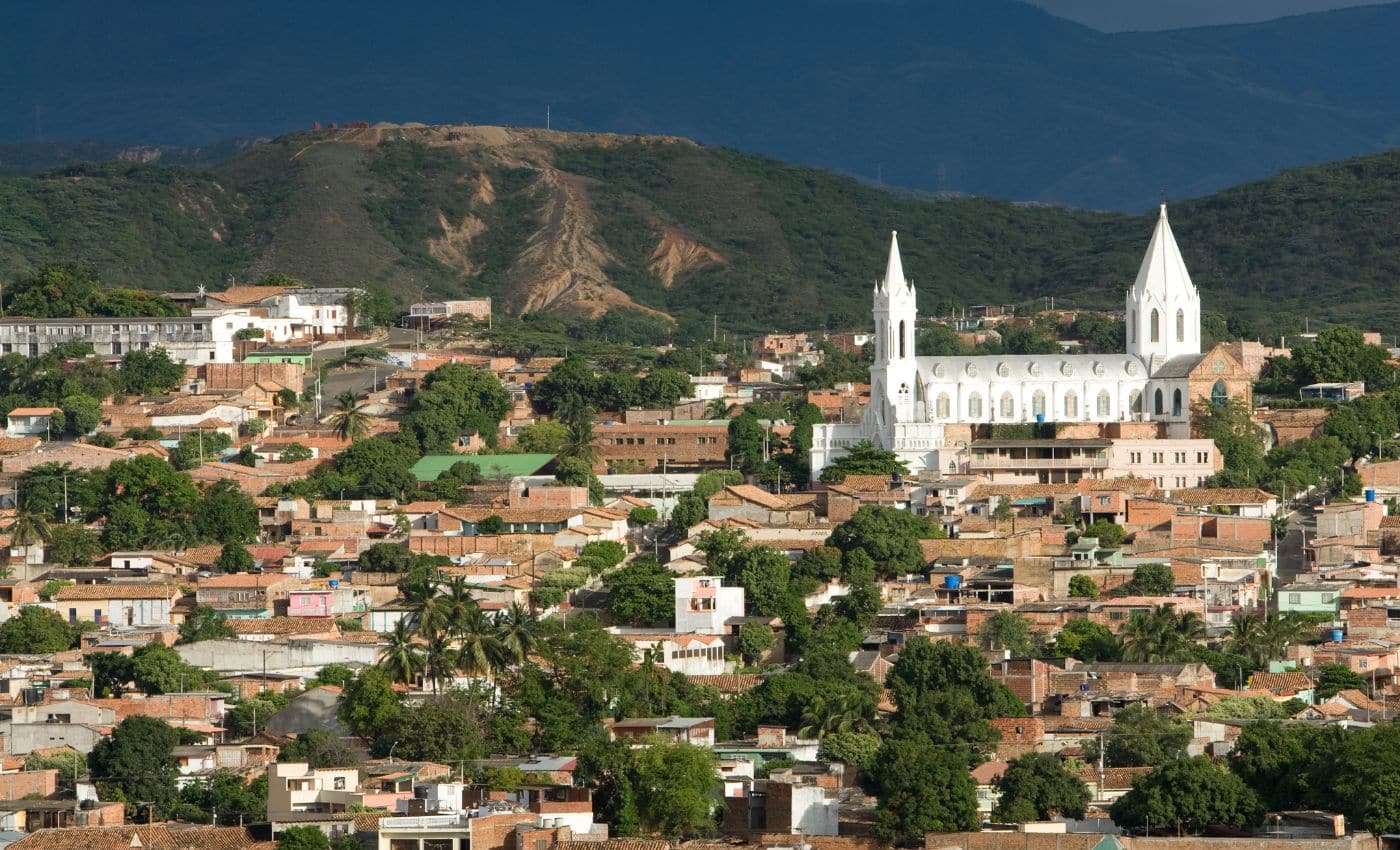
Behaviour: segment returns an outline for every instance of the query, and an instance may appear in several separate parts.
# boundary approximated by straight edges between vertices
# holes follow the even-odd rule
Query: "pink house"
[[[310,618],[331,618],[335,616],[334,609],[334,591],[330,589],[311,589],[307,590],[296,590],[288,592],[288,616]]]

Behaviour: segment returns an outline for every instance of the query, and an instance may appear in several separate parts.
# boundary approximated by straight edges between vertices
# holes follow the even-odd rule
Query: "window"
[[[1183,310],[1178,309],[1176,316],[1176,342],[1184,342],[1185,332],[1185,319]]]
[[[1002,395],[1000,403],[1000,414],[1003,419],[1013,419],[1015,416],[1015,403],[1012,396],[1009,392]]]
[[[899,356],[901,359],[906,357],[906,340],[905,323],[902,319],[899,323],[899,341],[898,346]]]
[[[1196,452],[1196,462],[1199,464],[1208,464],[1210,461],[1210,455],[1208,451]]]
[[[1109,506],[1111,499],[1111,497],[1107,495],[1101,495],[1097,497],[1099,506]]]
[[[1064,413],[1067,418],[1075,418],[1079,415],[1077,394],[1072,390],[1067,392],[1064,398]]]
[[[1158,310],[1154,308],[1150,314],[1150,328],[1149,326],[1150,341],[1156,343],[1160,341],[1160,315]]]
[[[1214,384],[1211,391],[1211,402],[1214,404],[1225,404],[1228,400],[1228,393],[1225,385],[1223,381],[1217,380]]]
[[[1043,417],[1045,414],[1046,397],[1043,391],[1036,390],[1032,397],[1032,414],[1036,417]]]
[[[333,790],[344,790],[346,786],[346,779],[342,776],[336,776],[333,781]]]
[[[982,399],[979,393],[973,392],[968,400],[968,415],[970,419],[979,419],[983,416],[982,407]]]
[[[1128,331],[1129,343],[1137,343],[1136,314],[1135,310],[1129,312],[1129,316],[1127,325]]]
[[[1154,413],[1161,416],[1164,412],[1164,396],[1162,390],[1158,389],[1155,393],[1154,403]]]
[[[1129,408],[1134,414],[1142,412],[1142,393],[1137,390],[1133,390],[1130,395],[1129,400]]]
[[[1368,668],[1368,660],[1364,658],[1359,659],[1359,668],[1364,670]]]
[[[1096,401],[1096,413],[1099,418],[1108,418],[1110,414],[1110,407],[1111,403],[1109,393],[1105,390],[1101,390],[1098,395]]]
[[[1174,462],[1178,464],[1183,464],[1186,462],[1187,452],[1175,452],[1174,455]]]
[[[1301,593],[1288,593],[1288,600],[1289,604],[1294,605],[1301,604]]]
[[[945,419],[949,418],[950,412],[950,397],[945,393],[940,393],[936,400],[935,409],[936,418]]]
[[[1154,464],[1159,464],[1163,463],[1164,453],[1160,452],[1151,452],[1151,462]]]
[[[1182,414],[1182,394],[1180,389],[1175,389],[1173,395],[1172,417],[1180,417]]]
[[[1129,452],[1129,461],[1133,464],[1140,464],[1142,461],[1142,453],[1137,451]]]

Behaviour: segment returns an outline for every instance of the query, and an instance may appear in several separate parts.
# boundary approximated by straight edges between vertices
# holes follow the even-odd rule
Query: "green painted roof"
[[[470,455],[458,454],[424,456],[410,469],[419,481],[433,481],[457,462],[466,461],[476,464],[485,478],[511,477],[534,474],[554,459],[554,455],[543,453],[531,454]]]

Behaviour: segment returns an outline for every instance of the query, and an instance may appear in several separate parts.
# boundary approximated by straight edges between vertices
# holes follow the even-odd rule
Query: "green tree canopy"
[[[840,483],[849,475],[878,475],[891,478],[897,470],[901,475],[908,475],[908,466],[892,452],[877,447],[871,441],[865,440],[852,445],[846,454],[836,459],[823,470],[820,477],[823,482]]]
[[[1051,655],[1057,657],[1070,657],[1089,662],[1118,660],[1121,655],[1121,645],[1117,638],[1107,626],[1084,618],[1077,618],[1069,621],[1057,632],[1051,647]]]
[[[992,817],[1004,820],[1047,820],[1054,817],[1082,818],[1090,799],[1089,793],[1083,782],[1067,769],[1063,761],[1055,755],[1046,753],[1030,753],[1010,761],[1002,775],[995,782],[1000,795],[999,807]],[[1007,817],[1014,812],[1020,817]]]
[[[178,769],[172,753],[181,740],[177,731],[159,719],[139,715],[126,718],[113,729],[111,735],[98,741],[88,757],[89,769],[106,799],[117,799],[151,804],[156,819],[163,819],[177,799],[176,781]],[[142,808],[135,811],[136,816],[144,820],[148,812]]]
[[[1251,827],[1263,821],[1264,809],[1258,797],[1240,778],[1206,756],[1171,759],[1134,782],[1133,788],[1111,806],[1111,816],[1116,824],[1126,827],[1142,827],[1150,824],[1164,830],[1173,829],[1180,834],[1199,834],[1210,826]]]
[[[717,805],[716,788],[718,759],[712,750],[685,743],[669,744],[659,743],[634,751],[633,786],[644,791],[636,796],[639,820],[643,829],[676,840],[708,836],[714,832],[714,812]]]
[[[949,751],[930,748],[926,743],[908,739],[892,738],[886,740],[861,778],[866,790],[878,799],[878,808],[872,832],[880,840],[901,845],[920,845],[928,832],[973,831],[979,826],[976,792],[965,758]]]
[[[48,654],[73,648],[81,632],[76,624],[70,624],[54,611],[36,606],[22,606],[17,613],[0,625],[0,652],[15,654]]]
[[[617,622],[641,626],[663,626],[671,623],[674,616],[674,575],[653,558],[645,555],[607,575],[604,581],[609,590],[609,611]]]
[[[1192,738],[1191,727],[1183,721],[1163,715],[1146,707],[1136,705],[1123,708],[1114,717],[1113,723],[1103,735],[1105,765],[1116,767],[1137,766],[1155,766],[1183,757]],[[1097,758],[1097,741],[1089,743],[1090,758]]]
[[[826,544],[835,547],[845,554],[857,549],[863,550],[875,563],[881,575],[886,577],[909,571],[922,571],[926,562],[919,539],[946,537],[945,532],[927,518],[915,515],[910,512],[880,506],[864,505],[851,518],[834,529]]]

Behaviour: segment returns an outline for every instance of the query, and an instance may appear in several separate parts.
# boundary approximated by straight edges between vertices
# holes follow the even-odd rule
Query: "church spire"
[[[1168,221],[1166,203],[1161,203],[1159,218],[1136,279],[1133,290],[1134,294],[1140,298],[1146,295],[1152,295],[1164,301],[1169,299],[1173,293],[1194,292],[1194,287]]]
[[[890,248],[886,272],[880,288],[887,292],[907,289],[907,285],[902,268],[902,263],[897,238],[897,232],[892,230]]]

